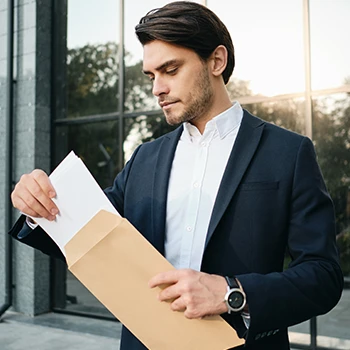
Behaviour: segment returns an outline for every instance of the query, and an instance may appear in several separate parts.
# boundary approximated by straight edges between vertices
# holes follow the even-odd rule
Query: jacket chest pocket
[[[276,182],[250,182],[242,183],[240,187],[240,190],[243,191],[266,191],[277,190],[279,187],[279,183],[278,181]]]

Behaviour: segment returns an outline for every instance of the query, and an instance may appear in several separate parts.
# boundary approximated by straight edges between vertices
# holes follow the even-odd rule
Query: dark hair
[[[197,3],[185,1],[178,1],[167,4],[163,7],[155,9],[149,12],[143,17],[135,28],[136,34],[142,46],[154,40],[159,40],[191,49],[195,51],[202,60],[206,61],[218,45],[224,45],[228,52],[228,63],[222,75],[226,85],[232,73],[235,64],[233,43],[229,33],[226,27],[218,17],[210,10],[206,7]]]

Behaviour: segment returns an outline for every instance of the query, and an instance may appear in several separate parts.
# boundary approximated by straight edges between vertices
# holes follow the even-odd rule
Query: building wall
[[[5,212],[5,161],[6,157],[5,152],[6,138],[5,131],[6,125],[5,121],[6,111],[5,107],[6,105],[6,96],[5,92],[7,87],[6,82],[6,53],[7,31],[7,0],[0,0],[0,234],[0,304],[4,303],[5,281],[4,277],[5,275],[5,238],[3,233],[5,229],[4,210]]]
[[[18,0],[15,5],[15,18],[14,39],[15,43],[14,72],[14,104],[13,181],[17,182],[22,174],[30,172],[35,168],[39,168],[49,171],[50,167],[50,134],[51,120],[50,116],[51,40],[51,1]],[[14,297],[13,304],[14,310],[30,315],[34,315],[48,311],[50,306],[49,257],[45,256],[40,252],[14,241],[13,252],[13,293]],[[5,139],[4,135],[6,122],[6,84],[1,83],[0,112],[0,234],[0,252],[2,261],[5,262],[5,233],[6,229],[4,218],[8,197],[5,193],[5,182],[6,160],[9,154],[5,146]],[[0,262],[0,300],[4,300],[5,281],[5,263]],[[7,55],[1,49],[0,60],[0,74],[1,80],[6,70]],[[7,0],[0,0],[0,24],[2,18],[7,18]],[[0,41],[6,44],[7,36],[7,28],[0,25]],[[14,213],[14,219],[18,218],[18,212]]]

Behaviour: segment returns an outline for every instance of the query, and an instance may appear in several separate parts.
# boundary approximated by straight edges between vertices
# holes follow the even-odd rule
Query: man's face
[[[143,70],[153,82],[153,94],[158,98],[158,102],[164,113],[168,123],[172,125],[187,121],[192,121],[195,125],[195,121],[205,117],[209,109],[213,99],[213,90],[209,76],[207,63],[203,62],[195,52],[189,49],[157,40],[148,43],[144,47]]]

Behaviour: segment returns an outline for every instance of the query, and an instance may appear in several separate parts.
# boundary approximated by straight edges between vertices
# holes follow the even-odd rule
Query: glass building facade
[[[235,48],[236,66],[228,86],[232,100],[237,100],[249,111],[261,118],[310,137],[315,144],[319,163],[336,208],[337,240],[346,283],[341,302],[329,314],[291,328],[289,334],[294,347],[304,349],[328,348],[335,349],[350,343],[349,321],[350,301],[350,133],[350,52],[348,39],[350,0],[265,0],[208,0],[198,2],[208,6],[223,20],[231,34]],[[51,144],[48,159],[52,170],[71,149],[82,158],[102,188],[108,187],[139,144],[156,138],[172,129],[165,121],[151,93],[151,82],[142,73],[142,48],[134,33],[134,27],[147,11],[164,5],[169,1],[155,0],[140,1],[134,0],[90,0],[83,3],[73,0],[52,0],[50,7],[50,45],[41,47],[41,53],[28,51],[25,63],[28,74],[35,59],[49,49],[51,69],[47,88],[50,93],[49,109],[46,113],[50,137],[43,137],[36,142]],[[53,310],[112,319],[112,315],[57,261],[50,261],[50,279],[51,287],[50,306]],[[21,17],[20,11],[14,13],[15,26],[24,22],[26,38],[21,39],[24,48],[37,45],[38,35],[36,30],[48,16],[38,17],[38,3],[34,1],[23,1],[28,7],[28,16]],[[9,8],[0,11],[0,86],[6,86],[6,43],[10,34],[6,29]],[[23,66],[15,64],[15,77]],[[36,10],[36,16],[30,16],[30,5]],[[20,50],[20,45],[15,43],[15,49]],[[22,5],[20,0],[15,9]]]

